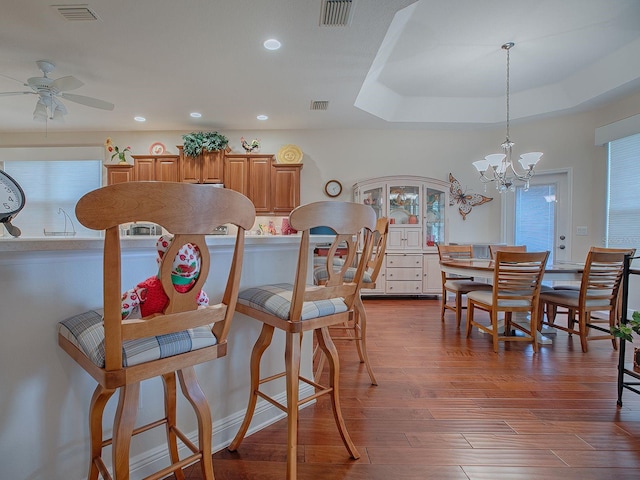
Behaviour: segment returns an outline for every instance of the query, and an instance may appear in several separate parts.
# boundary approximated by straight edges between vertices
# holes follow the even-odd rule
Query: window
[[[100,232],[84,228],[75,218],[75,205],[82,195],[102,186],[102,160],[98,160],[103,155],[90,155],[97,160],[83,160],[76,158],[72,160],[47,160],[36,159],[51,156],[55,150],[54,158],[78,157],[77,153],[86,154],[88,149],[76,152],[72,147],[68,149],[26,149],[29,153],[12,151],[18,149],[6,149],[2,153],[2,169],[14,178],[24,190],[26,201],[25,206],[12,223],[22,231],[22,237],[44,237],[45,233],[58,236],[71,235],[75,230],[76,236],[93,237],[100,236]]]
[[[526,245],[528,251],[535,252],[549,250],[548,264],[554,264],[554,241],[556,221],[556,184],[543,184],[541,185],[531,185],[528,191],[522,186],[517,186],[515,194],[515,245]]]
[[[608,180],[606,242],[606,247],[617,248],[626,248],[631,247],[640,249],[640,196],[638,192],[638,180],[640,176],[640,134],[630,136],[612,141],[608,143]]]

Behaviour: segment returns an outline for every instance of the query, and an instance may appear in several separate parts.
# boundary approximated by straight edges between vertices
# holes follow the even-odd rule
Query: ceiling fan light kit
[[[0,96],[7,96],[31,94],[37,94],[38,98],[33,115],[35,121],[61,121],[68,112],[60,98],[94,108],[106,110],[114,110],[114,104],[95,98],[81,95],[71,94],[65,92],[82,87],[85,83],[72,76],[67,76],[56,79],[49,78],[48,74],[55,70],[55,64],[48,60],[40,60],[35,63],[44,75],[40,77],[31,77],[23,85],[31,90],[16,92],[1,92]]]

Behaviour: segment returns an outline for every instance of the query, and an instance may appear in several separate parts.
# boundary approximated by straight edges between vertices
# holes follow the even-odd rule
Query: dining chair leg
[[[90,441],[90,464],[88,480],[97,480],[100,472],[97,459],[101,459],[103,438],[103,413],[107,403],[116,390],[112,389],[107,389],[98,384],[91,399],[89,419]]]
[[[462,305],[462,293],[460,292],[456,292],[455,302],[455,311],[457,328],[459,329],[461,325]]]
[[[202,455],[201,462],[202,478],[205,480],[214,480],[212,460],[212,421],[210,409],[205,396],[198,382],[194,367],[190,366],[178,371],[178,376],[180,383],[182,393],[192,406],[196,414],[198,425],[198,447]],[[178,470],[184,479],[182,469]]]
[[[264,323],[261,332],[253,347],[250,360],[250,395],[243,422],[239,430],[233,440],[228,447],[228,450],[235,451],[240,445],[250,425],[255,409],[257,401],[260,382],[260,363],[263,353],[271,343],[274,331],[274,327]]]
[[[366,339],[367,320],[365,308],[361,298],[358,295],[354,303],[355,310],[354,315],[354,319],[356,331],[356,343],[358,348],[358,352],[361,360],[366,366],[372,385],[378,385],[378,383],[373,372],[368,355]]]
[[[174,371],[166,374],[162,375],[164,389],[165,409],[165,414],[167,421],[166,428],[167,442],[171,463],[177,463],[179,460],[179,455],[177,441],[177,436],[175,432],[177,419],[176,408],[176,379]],[[181,468],[173,473],[177,480],[184,480],[184,474]]]
[[[496,308],[491,310],[490,314],[491,318],[492,330],[493,349],[495,353],[498,353],[499,348],[499,344],[498,337],[499,336],[498,329],[498,317]],[[506,336],[507,326],[508,320],[505,314],[505,334]]]
[[[588,351],[588,343],[587,336],[588,332],[587,328],[587,316],[590,314],[587,312],[580,311],[578,316],[579,316],[578,320],[579,324],[580,340],[583,353]]]
[[[467,316],[466,333],[466,337],[469,338],[471,334],[472,324],[474,320],[474,305],[471,301],[467,301]]]
[[[333,412],[335,421],[344,444],[353,459],[358,459],[360,455],[350,437],[348,432],[342,415],[339,396],[339,372],[340,368],[338,354],[336,347],[331,338],[327,327],[323,327],[315,330],[318,343],[327,358],[330,367],[329,378],[329,387],[333,390],[330,394]]]
[[[129,457],[130,445],[137,414],[140,385],[141,383],[137,382],[120,387],[118,406],[117,406],[113,429],[112,458],[112,462],[115,480],[129,480],[130,476]]]
[[[447,290],[443,288],[443,290],[441,302],[441,322],[443,322],[444,324],[445,319],[444,317],[445,313],[447,297]]]

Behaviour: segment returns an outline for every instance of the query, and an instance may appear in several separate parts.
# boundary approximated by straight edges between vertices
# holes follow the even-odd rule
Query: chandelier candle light
[[[525,192],[529,187],[529,181],[534,174],[534,168],[543,154],[542,152],[531,152],[520,155],[519,162],[524,170],[524,173],[518,173],[514,167],[512,160],[512,148],[514,144],[510,139],[510,49],[515,45],[512,41],[504,44],[501,48],[507,51],[506,102],[506,139],[501,145],[504,153],[487,155],[484,160],[475,161],[473,164],[480,174],[480,179],[485,185],[486,192],[486,183],[492,182],[496,182],[496,189],[501,193],[515,190],[514,180],[518,180],[524,183]]]

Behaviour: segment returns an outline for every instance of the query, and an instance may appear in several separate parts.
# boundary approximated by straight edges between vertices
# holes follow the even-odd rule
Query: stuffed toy
[[[161,282],[157,275],[147,279],[122,294],[122,319],[144,318],[155,313],[159,313],[163,311],[169,300],[162,287]],[[182,293],[189,291],[192,286],[196,281],[200,272],[201,259],[199,250],[197,246],[187,243],[181,247],[173,262],[171,278],[175,289]],[[155,242],[158,254],[157,259],[159,265],[172,240],[171,236],[163,235]],[[210,303],[205,292],[201,290],[198,294],[196,300],[197,305],[206,306]]]

